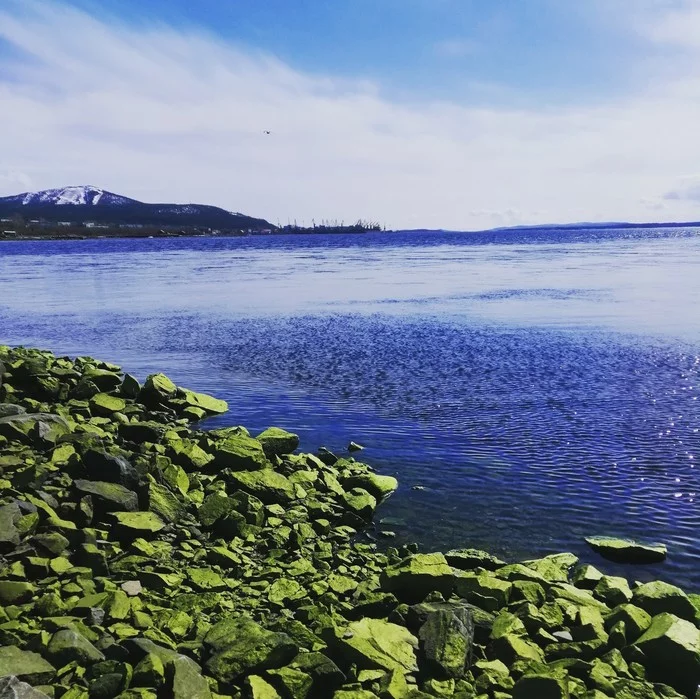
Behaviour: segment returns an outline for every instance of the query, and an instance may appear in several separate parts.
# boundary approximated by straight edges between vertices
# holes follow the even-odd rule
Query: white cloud
[[[301,73],[269,56],[250,54],[198,31],[181,32],[167,27],[135,28],[109,20],[102,21],[59,5],[23,0],[22,9],[0,11],[0,36],[25,56],[0,67],[0,172],[21,173],[23,179],[0,177],[0,195],[16,193],[24,181],[37,188],[89,182],[143,200],[211,203],[276,221],[369,218],[394,227],[472,228],[546,221],[647,219],[651,208],[674,221],[698,215],[695,202],[663,197],[676,188],[679,173],[694,171],[700,161],[700,71],[685,62],[673,81],[652,83],[636,96],[590,106],[529,109],[486,108],[446,102],[398,104],[382,97],[380,86]],[[664,201],[666,209],[653,208]]]

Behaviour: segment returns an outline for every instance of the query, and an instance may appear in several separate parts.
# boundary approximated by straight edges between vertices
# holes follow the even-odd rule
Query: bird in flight
[[[270,135],[271,133],[271,131],[269,130],[264,130],[263,133],[267,135]]]

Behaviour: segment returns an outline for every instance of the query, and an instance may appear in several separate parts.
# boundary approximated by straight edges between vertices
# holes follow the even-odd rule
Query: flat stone
[[[54,667],[37,653],[22,650],[14,646],[0,646],[0,678],[8,678],[13,676],[31,684],[44,684],[52,681],[55,675]]]
[[[476,549],[467,548],[465,549],[454,549],[444,554],[447,562],[452,567],[463,570],[471,570],[480,567],[490,571],[493,571],[505,565],[504,561],[486,552]]]
[[[209,395],[184,389],[184,400],[187,405],[191,407],[201,409],[207,414],[214,415],[226,413],[228,410],[228,404],[223,400],[217,399]]]
[[[143,589],[140,581],[136,580],[133,580],[124,582],[120,585],[121,589],[129,596],[132,597],[137,596],[141,593]]]
[[[384,669],[388,671],[398,670],[405,674],[414,672],[418,669],[415,651],[418,647],[418,639],[409,632],[406,628],[380,619],[366,618],[348,624],[346,632],[339,641],[350,660],[357,663],[359,669]]]
[[[138,512],[114,512],[110,515],[115,519],[117,524],[120,529],[135,535],[148,532],[152,533],[159,531],[165,527],[165,523],[154,513],[146,511]]]
[[[104,393],[99,393],[89,398],[89,404],[93,415],[105,417],[111,417],[114,413],[123,411],[126,406],[126,402],[124,399]]]
[[[117,483],[105,481],[93,481],[78,479],[74,481],[75,488],[82,493],[86,493],[94,496],[99,503],[101,508],[104,512],[115,511],[134,511],[138,510],[138,497],[135,492]]]
[[[605,558],[616,562],[637,563],[641,564],[659,562],[665,560],[668,551],[664,544],[645,544],[629,539],[606,537],[588,537],[584,540],[597,552]]]
[[[243,490],[254,495],[266,504],[286,504],[295,499],[295,492],[293,484],[284,476],[271,469],[266,468],[261,470],[232,472],[229,477]]]

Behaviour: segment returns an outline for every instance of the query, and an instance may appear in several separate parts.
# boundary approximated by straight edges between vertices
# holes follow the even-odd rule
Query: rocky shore
[[[87,357],[59,358],[46,351],[0,346],[0,699],[116,697],[126,699],[242,697],[248,699],[394,699],[432,697],[495,699],[639,699],[695,697],[700,679],[700,597],[662,582],[639,584],[607,575],[567,553],[510,564],[470,548],[444,553],[420,553],[415,545],[383,552],[357,535],[371,524],[374,511],[397,487],[396,481],[351,458],[297,453],[298,437],[275,427],[253,437],[243,426],[204,431],[197,425],[204,417],[227,411],[224,401],[176,386],[163,374],[151,375],[143,384],[111,364]]]

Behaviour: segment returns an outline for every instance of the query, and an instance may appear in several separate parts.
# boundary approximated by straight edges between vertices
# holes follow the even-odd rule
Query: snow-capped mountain
[[[83,185],[79,186],[71,186],[34,192],[27,192],[10,197],[0,198],[0,202],[21,202],[22,206],[33,205],[87,205],[118,206],[138,203],[136,200],[121,196],[91,185]]]
[[[228,211],[214,206],[195,204],[146,203],[110,192],[91,185],[81,185],[24,193],[0,198],[0,218],[14,217],[18,216],[25,220],[37,220],[51,222],[69,222],[80,223],[89,222],[117,224],[168,225],[196,226],[228,229],[256,229],[275,228],[267,221]]]

